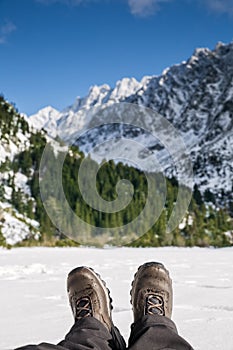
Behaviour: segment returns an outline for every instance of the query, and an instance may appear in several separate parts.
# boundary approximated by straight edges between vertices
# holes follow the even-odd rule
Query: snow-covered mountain
[[[50,108],[40,111],[31,118],[33,124],[39,128],[44,127],[52,137],[57,135],[66,142],[72,143],[79,137],[78,144],[83,151],[88,152],[95,146],[113,136],[117,139],[123,136],[132,138],[136,141],[141,141],[143,132],[130,128],[113,127],[112,125],[97,128],[86,133],[80,138],[80,133],[92,125],[94,117],[93,109],[105,108],[119,102],[127,102],[150,108],[165,117],[181,134],[193,162],[195,182],[203,192],[208,189],[220,196],[224,193],[231,197],[233,177],[233,61],[233,43],[228,44],[218,43],[214,50],[205,49],[196,49],[192,57],[186,61],[167,69],[159,76],[145,77],[139,82],[132,78],[126,78],[118,82],[113,89],[106,85],[92,87],[85,98],[78,97],[73,105],[58,113]],[[157,152],[160,160],[164,149],[158,145],[156,141],[151,139],[149,135],[144,135],[144,139],[151,152]],[[145,128],[151,124],[156,129],[156,121],[153,116],[144,114]],[[125,145],[120,140],[115,143],[117,151],[123,158],[126,153]],[[167,158],[165,156],[163,164],[169,174],[174,175]],[[100,150],[101,157],[108,159],[109,149],[105,147]],[[145,159],[150,156],[144,154]]]
[[[60,113],[55,109],[50,106],[42,109],[37,113],[29,117],[30,124],[39,129],[44,128],[51,137],[58,136],[69,143],[71,139],[71,135],[78,131],[82,130],[90,121],[92,117],[93,107],[98,107],[119,102],[136,93],[136,91],[142,87],[142,84],[133,78],[125,78],[122,80],[117,82],[116,86],[113,90],[109,85],[105,84],[100,86],[93,86],[90,88],[88,96],[83,98],[79,97],[75,100],[74,104],[66,108]],[[72,140],[76,138],[74,134]]]
[[[29,124],[33,126],[38,129],[40,129],[44,128],[45,130],[49,130],[49,134],[53,137],[57,136],[56,130],[57,126],[57,122],[60,118],[60,114],[57,110],[50,106],[48,106],[39,111],[36,115],[32,115],[29,120]]]
[[[0,150],[0,246],[3,238],[6,244],[14,244],[31,237],[38,238],[39,236],[39,223],[35,220],[26,212],[29,207],[33,210],[35,209],[35,201],[31,193],[28,183],[29,178],[18,169],[12,166],[13,160],[18,154],[23,152],[33,146],[32,136],[34,128],[29,126],[27,121],[24,116],[17,114],[13,106],[3,99],[3,97],[0,97],[0,133],[1,137]],[[25,208],[25,212],[22,214],[18,209],[21,208]]]
[[[41,224],[35,214],[37,209],[37,199],[35,195],[35,190],[33,191],[32,184],[38,170],[38,163],[40,159],[40,153],[44,151],[44,147],[48,142],[53,146],[54,154],[67,150],[67,146],[61,145],[52,138],[51,138],[43,131],[38,133],[38,128],[41,128],[41,124],[37,124],[35,128],[31,122],[28,124],[28,118],[24,115],[20,115],[15,109],[13,105],[8,102],[0,95],[0,135],[1,139],[0,146],[0,246],[13,245],[21,242],[25,240],[38,240],[41,236]],[[56,113],[50,108],[44,109],[48,115],[47,125],[52,124],[52,120]]]

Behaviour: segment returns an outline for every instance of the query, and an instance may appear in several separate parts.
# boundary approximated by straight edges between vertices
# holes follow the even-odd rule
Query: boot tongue
[[[146,299],[146,303],[145,314],[148,315],[158,315],[165,316],[164,306],[164,302],[162,297],[158,295],[154,294],[150,295],[148,295]]]

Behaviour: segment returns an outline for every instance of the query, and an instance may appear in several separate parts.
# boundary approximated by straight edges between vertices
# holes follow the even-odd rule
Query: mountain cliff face
[[[165,70],[161,76],[144,77],[141,82],[127,78],[119,81],[113,89],[107,85],[91,87],[87,97],[83,98],[78,97],[73,105],[58,113],[54,110],[43,110],[31,118],[33,124],[44,128],[53,136],[57,135],[68,143],[72,143],[79,137],[77,142],[83,152],[89,152],[93,147],[113,136],[117,139],[122,136],[122,128],[115,128],[111,125],[87,132],[79,138],[80,132],[88,128],[93,123],[93,108],[99,108],[109,106],[119,102],[127,102],[150,108],[165,117],[181,133],[187,149],[191,157],[194,171],[194,181],[203,193],[211,191],[219,196],[220,201],[231,200],[233,174],[233,43],[227,45],[218,43],[214,50],[204,49],[197,49],[189,60]],[[159,147],[150,137],[150,135],[145,135],[144,139],[151,152],[157,152],[160,160],[164,147]],[[123,137],[129,137],[137,141],[141,140],[143,132],[123,127]],[[162,165],[169,175],[175,175],[166,156]],[[119,139],[115,145],[123,159],[126,152],[125,147]],[[153,125],[156,129],[156,121],[145,113],[144,117],[145,125]],[[100,152],[102,158],[108,159],[109,149],[105,147]],[[148,160],[148,170],[155,170]],[[145,154],[145,159],[149,156]]]

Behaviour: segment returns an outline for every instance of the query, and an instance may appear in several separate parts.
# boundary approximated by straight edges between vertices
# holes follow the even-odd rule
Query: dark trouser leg
[[[181,337],[178,334],[175,324],[168,318],[163,316],[155,315],[149,315],[144,317],[136,323],[131,326],[131,334],[129,340],[129,345],[128,349],[133,350],[172,350],[193,350],[191,346]]]
[[[97,350],[125,350],[125,345],[123,339],[120,334],[117,328],[114,327],[111,334],[107,329],[101,322],[96,319],[92,317],[88,317],[82,319],[74,324],[70,331],[66,336],[64,340],[57,345],[55,345],[44,343],[37,345],[31,345],[16,349],[17,350],[90,350],[88,349]]]

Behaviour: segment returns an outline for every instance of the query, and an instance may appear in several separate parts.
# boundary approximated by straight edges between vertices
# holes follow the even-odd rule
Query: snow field
[[[213,249],[185,248],[150,248],[146,249],[120,248],[105,249],[83,248],[19,248],[8,251],[0,249],[0,279],[1,287],[0,308],[1,312],[0,325],[1,332],[0,345],[0,350],[7,350],[27,344],[35,344],[43,341],[57,343],[62,339],[72,325],[73,321],[66,294],[66,278],[69,271],[80,264],[93,267],[106,282],[113,298],[113,318],[115,323],[120,329],[126,340],[128,339],[132,317],[129,293],[132,279],[139,265],[147,261],[162,261],[169,270],[173,280],[174,296],[173,318],[181,335],[191,343],[195,350],[233,350],[233,344],[232,330],[233,326],[233,300],[232,296],[233,286],[233,249],[229,248],[217,250]]]

